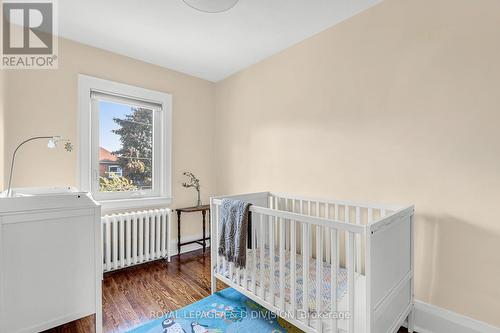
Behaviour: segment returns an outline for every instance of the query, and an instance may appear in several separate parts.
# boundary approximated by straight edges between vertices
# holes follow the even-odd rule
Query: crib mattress
[[[256,281],[257,287],[262,287],[260,279],[260,270],[264,268],[264,286],[266,291],[270,291],[270,276],[271,272],[270,265],[270,250],[266,247],[264,255],[264,261],[260,262],[260,249],[252,250],[247,250],[247,263],[246,267],[247,275],[247,283],[250,283],[252,276],[256,276]],[[323,262],[321,282],[320,298],[322,302],[321,308],[328,311],[331,298],[331,280],[331,264]],[[316,259],[310,257],[308,271],[309,271],[308,290],[308,306],[310,310],[316,310]],[[296,300],[297,308],[302,308],[303,296],[303,269],[303,258],[300,254],[296,254]],[[285,301],[290,303],[291,283],[291,270],[290,251],[285,251]],[[343,268],[339,268],[337,276],[337,297],[339,302],[343,298],[347,291],[347,270]],[[280,298],[280,271],[279,256],[275,250],[274,269],[274,277],[272,280],[275,296]],[[257,265],[256,269],[253,261],[253,251],[256,251]],[[227,266],[224,275],[229,278],[229,270]],[[244,274],[241,274],[240,279],[243,279]],[[219,271],[223,269],[222,264]],[[357,279],[360,274],[356,274]],[[233,279],[237,278],[233,275]]]
[[[264,249],[264,260],[260,261],[260,249],[252,250],[247,250],[247,259],[246,272],[247,279],[246,284],[250,287],[253,275],[256,279],[257,295],[264,293],[266,301],[271,301],[270,288],[270,283],[273,282],[274,292],[274,300],[275,304],[279,304],[280,294],[280,271],[279,256],[275,250],[274,258],[274,278],[270,279],[271,264],[269,247]],[[365,302],[365,279],[363,275],[355,273],[355,322],[356,332],[364,332]],[[331,292],[332,284],[331,265],[326,262],[322,262],[321,291],[320,289],[321,311],[328,312],[331,308]],[[347,290],[347,270],[339,267],[337,275],[337,307],[338,311],[348,311],[348,301],[346,296]],[[308,271],[308,302],[307,312],[313,312],[316,308],[316,260],[310,257]],[[303,304],[303,258],[300,254],[296,254],[296,309],[304,309]],[[284,273],[285,279],[285,294],[284,296],[287,310],[290,306],[291,282],[291,268],[290,251],[285,251],[285,269]],[[237,276],[234,271],[231,279],[228,266],[224,271],[221,262],[219,270],[226,278],[236,281]],[[340,329],[347,330],[347,321],[339,320],[338,324]],[[260,282],[260,270],[264,268],[264,283]],[[325,320],[322,327],[328,331],[329,321]],[[255,251],[257,262],[256,269],[253,262],[253,251]],[[240,283],[243,284],[245,273],[240,273]],[[313,321],[309,323],[313,327],[317,324]]]

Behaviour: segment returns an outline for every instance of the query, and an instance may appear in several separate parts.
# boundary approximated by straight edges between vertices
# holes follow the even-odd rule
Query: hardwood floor
[[[165,313],[178,309],[210,295],[210,263],[209,250],[204,257],[201,250],[181,255],[180,261],[175,256],[169,264],[164,261],[158,261],[106,274],[103,283],[103,320],[104,332],[115,333],[124,332]],[[94,332],[94,317],[90,316],[44,332],[45,333],[89,333]],[[219,282],[218,289],[226,288],[223,284]],[[398,333],[407,332],[403,327]]]

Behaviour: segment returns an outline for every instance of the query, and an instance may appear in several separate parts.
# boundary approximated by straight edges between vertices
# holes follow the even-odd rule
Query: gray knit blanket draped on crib
[[[224,257],[229,262],[234,263],[236,268],[244,268],[246,265],[246,250],[247,244],[248,222],[249,209],[251,204],[240,200],[223,199],[221,204],[220,221],[220,225],[219,227],[220,233],[218,254]]]

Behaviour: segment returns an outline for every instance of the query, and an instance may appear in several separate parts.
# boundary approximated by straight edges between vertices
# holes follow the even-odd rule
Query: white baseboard
[[[500,328],[495,327],[486,323],[473,319],[433,305],[422,302],[417,300],[415,303],[415,331],[419,333],[500,333]]]
[[[181,247],[181,254],[198,250],[203,248],[201,245],[194,243],[193,244],[185,245]],[[178,253],[178,244],[177,239],[171,241],[172,246],[171,251],[171,256],[177,255]],[[186,237],[181,239],[181,243],[193,241],[202,238],[202,235],[194,235],[196,236],[192,236]],[[210,240],[206,240],[207,248],[210,244]],[[209,251],[208,247],[206,251]]]

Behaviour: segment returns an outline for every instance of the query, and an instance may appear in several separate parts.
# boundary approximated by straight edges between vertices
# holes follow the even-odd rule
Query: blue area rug
[[[128,333],[229,333],[233,332],[244,333],[263,333],[267,332],[272,333],[283,333],[288,331],[285,327],[290,325],[279,318],[274,314],[235,290],[231,288],[228,288],[179,310],[172,312],[132,330]]]

